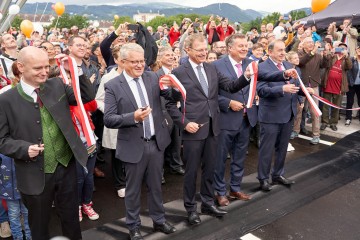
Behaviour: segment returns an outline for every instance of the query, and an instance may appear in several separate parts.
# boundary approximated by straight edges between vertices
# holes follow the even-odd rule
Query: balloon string
[[[47,8],[49,2],[47,2],[42,14],[40,18],[39,22],[41,22],[43,16]]]
[[[38,3],[36,3],[36,8],[34,16],[34,18],[33,22],[35,22],[36,18],[36,16],[38,8]]]
[[[56,30],[58,22],[59,20],[59,16],[58,16],[55,27]]]

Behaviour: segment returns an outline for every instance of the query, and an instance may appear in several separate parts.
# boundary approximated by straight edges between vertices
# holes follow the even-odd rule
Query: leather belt
[[[146,138],[142,137],[142,138],[145,142],[149,142],[156,139],[155,135],[151,136],[150,138]]]

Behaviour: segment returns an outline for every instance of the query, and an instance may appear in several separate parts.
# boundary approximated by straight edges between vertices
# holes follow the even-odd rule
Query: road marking
[[[321,138],[319,143],[326,145],[331,146],[336,143],[332,142],[331,142],[323,140],[322,141]],[[301,135],[299,133],[298,137],[302,139],[309,140],[313,139],[312,138],[307,136]]]
[[[261,240],[261,239],[250,233],[245,235],[241,237],[240,236],[240,240]]]

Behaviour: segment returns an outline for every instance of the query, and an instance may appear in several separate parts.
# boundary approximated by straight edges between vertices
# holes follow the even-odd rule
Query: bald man
[[[18,85],[0,96],[0,153],[14,158],[17,178],[17,187],[21,193],[22,199],[29,212],[29,222],[32,235],[32,239],[43,240],[49,240],[50,236],[48,227],[50,220],[52,202],[54,201],[59,218],[60,217],[63,235],[71,239],[81,239],[81,232],[78,217],[78,200],[75,159],[85,166],[88,156],[85,148],[74,128],[69,109],[69,105],[76,105],[76,100],[72,88],[64,84],[61,78],[47,79],[49,68],[49,61],[47,53],[41,49],[34,47],[26,47],[19,52],[18,67],[23,77]],[[94,93],[90,81],[80,75],[80,87],[83,103],[88,102],[94,98]]]

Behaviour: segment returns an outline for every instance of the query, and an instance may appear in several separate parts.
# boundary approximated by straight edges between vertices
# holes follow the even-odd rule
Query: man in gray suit
[[[152,72],[144,72],[145,61],[144,56],[144,51],[140,45],[134,43],[124,44],[120,51],[120,59],[123,65],[124,70],[121,75],[117,77],[105,84],[105,101],[104,122],[106,127],[119,129],[117,137],[116,158],[125,162],[126,182],[126,194],[125,198],[126,214],[126,223],[129,229],[130,239],[135,240],[143,239],[139,230],[141,223],[139,215],[141,204],[141,188],[143,179],[149,188],[148,192],[149,214],[153,221],[154,225],[154,230],[163,232],[167,234],[175,232],[175,228],[165,220],[161,188],[161,181],[163,162],[163,154],[166,147],[170,142],[170,136],[167,127],[167,122],[161,109],[160,96],[164,96],[167,100],[181,100],[181,93],[171,88],[164,90],[160,90],[158,76]],[[170,87],[172,86],[171,82],[167,79],[163,79],[159,81]]]

